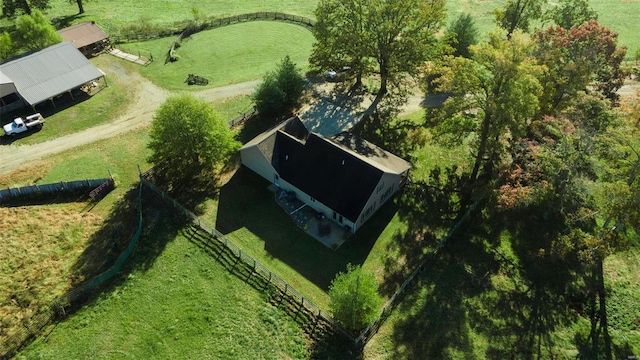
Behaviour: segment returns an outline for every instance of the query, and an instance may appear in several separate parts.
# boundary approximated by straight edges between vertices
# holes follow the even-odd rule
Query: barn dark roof
[[[305,143],[280,130],[276,135],[272,163],[280,177],[353,222],[356,222],[358,217],[375,188],[384,172],[380,169],[364,161],[357,156],[347,151],[328,139],[314,133],[310,133]]]

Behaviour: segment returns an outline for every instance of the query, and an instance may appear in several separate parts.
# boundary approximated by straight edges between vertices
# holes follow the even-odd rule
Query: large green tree
[[[148,160],[154,167],[154,176],[171,191],[184,189],[194,184],[212,182],[231,154],[236,151],[239,146],[227,124],[206,101],[190,95],[182,95],[169,98],[157,111],[152,122],[148,147],[152,152]]]
[[[473,18],[470,14],[462,13],[454,21],[448,28],[445,35],[448,43],[454,50],[453,54],[454,56],[471,57],[471,53],[469,47],[477,43],[479,34]]]
[[[350,330],[358,330],[363,328],[375,319],[381,301],[381,297],[378,293],[378,283],[373,273],[365,273],[360,266],[354,266],[348,263],[347,272],[341,272],[335,277],[330,286],[328,294],[330,298],[329,307],[334,318],[340,322],[345,327]]]
[[[358,75],[380,74],[380,91],[369,110],[374,111],[390,87],[397,87],[404,81],[407,75],[414,75],[423,63],[433,57],[438,50],[438,42],[435,35],[443,25],[445,14],[445,0],[321,0],[316,11],[317,24],[313,29],[317,40],[312,51],[311,63],[321,69],[334,68],[345,65],[351,66]]]
[[[546,0],[508,0],[504,7],[495,9],[494,13],[498,26],[506,30],[508,39],[518,29],[528,32],[532,23],[533,22],[541,18],[543,14],[543,6],[546,2]]]
[[[588,0],[559,0],[555,6],[545,12],[544,18],[553,21],[558,26],[567,29],[580,25],[590,20],[598,20],[598,13],[589,6]]]
[[[626,53],[626,47],[617,47],[617,33],[600,25],[594,19],[569,29],[553,26],[543,31],[536,32],[534,36],[536,47],[534,53],[539,62],[547,66],[541,80],[545,93],[541,99],[541,114],[552,114],[569,106],[579,91],[585,91],[589,85],[595,85],[595,89],[599,91],[609,99],[616,101],[618,97],[616,91],[622,86],[627,73],[621,66]]]
[[[15,22],[16,30],[15,32],[19,45],[23,48],[29,51],[36,51],[47,47],[62,41],[62,37],[56,31],[47,17],[39,10],[35,10],[29,15],[25,14],[18,17]]]
[[[3,0],[2,5],[2,12],[5,17],[13,18],[19,15],[24,14],[31,15],[34,10],[45,10],[50,8],[50,0]]]
[[[538,113],[538,98],[541,92],[541,87],[537,79],[542,69],[530,55],[533,44],[523,36],[516,33],[510,40],[505,40],[494,34],[490,34],[490,40],[471,47],[473,56],[469,59],[459,57],[446,59],[436,72],[441,74],[439,81],[441,91],[458,94],[445,102],[444,115],[431,124],[438,133],[449,135],[460,141],[471,138],[473,150],[473,165],[468,183],[473,186],[483,168],[490,173],[491,168],[501,159],[509,147],[526,133],[527,123]]]

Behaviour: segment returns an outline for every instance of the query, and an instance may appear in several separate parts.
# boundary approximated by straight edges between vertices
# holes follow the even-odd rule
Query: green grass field
[[[166,240],[167,234],[176,232],[161,221],[150,233],[144,236],[120,282],[103,293],[98,299],[55,327],[45,336],[40,337],[18,354],[15,359],[77,359],[84,358],[99,359],[130,358],[161,359],[223,358],[234,359],[307,359],[306,340],[294,320],[279,309],[268,303],[263,294],[232,275],[219,263],[181,235]],[[154,248],[164,246],[163,250],[148,268],[140,264],[149,253],[155,253]]]
[[[123,49],[142,54],[153,54],[155,61],[148,66],[141,69],[141,73],[159,86],[172,90],[200,90],[204,88],[222,86],[261,78],[265,73],[274,69],[277,63],[287,55],[302,69],[306,69],[314,37],[309,30],[293,24],[269,21],[257,21],[255,22],[243,23],[205,31],[195,34],[181,42],[181,46],[176,50],[179,60],[165,64],[165,57],[174,39],[166,38],[143,42],[123,45]],[[189,86],[185,81],[188,74],[195,74],[207,78],[210,83],[206,86]]]
[[[263,11],[277,11],[312,17],[317,1],[272,0],[223,1],[190,0],[164,0],[144,1],[126,0],[88,1],[84,2],[85,14],[77,16],[78,9],[76,3],[70,3],[66,0],[51,0],[51,8],[47,13],[50,18],[56,18],[62,22],[71,23],[86,21],[95,21],[108,32],[115,32],[126,24],[137,23],[144,21],[157,25],[169,24],[194,19],[192,9],[197,9],[201,17],[218,17]],[[1,20],[0,25],[6,24],[6,20]]]

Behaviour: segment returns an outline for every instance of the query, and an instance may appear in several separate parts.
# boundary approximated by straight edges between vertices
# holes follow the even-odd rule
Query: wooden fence
[[[325,325],[353,340],[354,336],[343,328],[328,314],[304,296],[292,286],[272,272],[268,268],[246,253],[216,229],[208,225],[194,214],[147,179],[145,174],[141,174],[141,181],[145,188],[153,190],[166,202],[172,206],[182,215],[191,221],[194,227],[204,232],[205,236],[198,232],[199,236],[197,241],[202,248],[218,258],[224,258],[224,254],[230,255],[231,260],[226,266],[246,281],[252,279],[261,283],[263,288],[270,288],[279,292],[278,303],[287,303],[287,310],[296,320],[305,316],[312,333],[316,331],[319,326]]]
[[[66,308],[80,304],[90,295],[95,292],[95,289],[111,279],[119,272],[135,248],[142,234],[143,219],[142,210],[142,182],[139,187],[137,202],[138,208],[138,223],[136,231],[132,237],[126,249],[118,256],[113,265],[103,272],[75,287],[53,302],[50,306],[40,309],[38,313],[23,323],[23,327],[13,334],[0,344],[0,360],[9,359],[13,357],[19,350],[31,340],[41,333],[45,327],[63,318],[67,315]]]

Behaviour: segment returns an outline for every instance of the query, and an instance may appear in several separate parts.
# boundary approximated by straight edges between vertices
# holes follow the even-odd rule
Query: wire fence
[[[192,240],[205,250],[225,264],[229,270],[248,282],[258,282],[258,288],[275,290],[277,294],[277,304],[286,304],[287,312],[306,326],[310,333],[314,334],[320,328],[328,327],[354,340],[354,336],[343,328],[327,313],[304,296],[296,289],[255,259],[245,252],[216,229],[210,226],[146,178],[144,173],[140,178],[145,188],[152,190],[192,223],[196,230],[192,234]]]
[[[94,293],[95,289],[111,279],[120,271],[136,246],[141,236],[143,223],[142,206],[142,183],[140,183],[137,201],[138,211],[138,226],[128,246],[109,269],[75,287],[53,302],[51,306],[41,309],[39,313],[35,315],[23,323],[23,327],[11,335],[2,343],[0,343],[0,359],[8,359],[12,357],[29,341],[42,332],[46,326],[66,316],[68,307],[77,305]]]
[[[445,237],[439,242],[436,248],[425,255],[425,257],[412,273],[409,275],[398,289],[382,307],[377,317],[356,337],[355,341],[356,345],[364,346],[376,333],[401,299],[405,292],[413,282],[417,275],[425,270],[427,265],[439,252],[447,242],[470,217],[478,208],[481,201],[477,200],[449,231]]]
[[[36,185],[16,188],[9,188],[0,190],[0,205],[13,201],[19,201],[36,199],[40,199],[44,197],[50,197],[54,195],[62,195],[88,193],[92,199],[102,196],[114,188],[114,180],[111,178],[92,179]],[[99,191],[95,191],[99,188]]]

